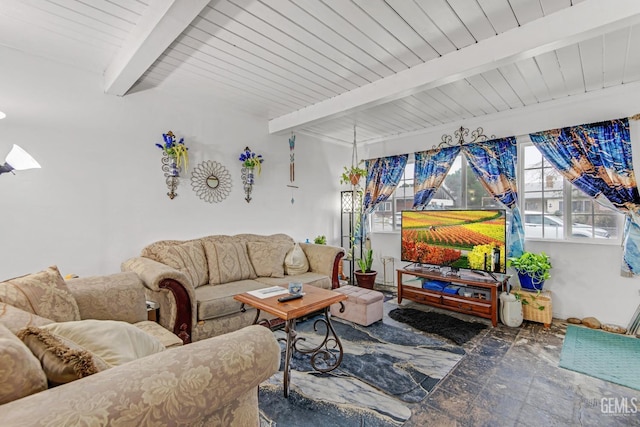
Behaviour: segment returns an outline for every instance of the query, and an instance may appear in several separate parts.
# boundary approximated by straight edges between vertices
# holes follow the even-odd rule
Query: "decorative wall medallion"
[[[211,203],[216,202],[220,202],[228,196],[231,190],[232,185],[231,176],[227,169],[218,162],[209,160],[199,164],[193,169],[191,179],[191,184],[194,191],[201,199]]]

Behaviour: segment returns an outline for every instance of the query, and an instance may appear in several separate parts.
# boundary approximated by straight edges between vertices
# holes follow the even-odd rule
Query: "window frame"
[[[617,232],[616,236],[608,238],[584,237],[578,237],[573,235],[574,212],[572,212],[573,202],[582,202],[586,200],[582,199],[574,199],[572,194],[573,190],[578,190],[564,177],[560,175],[562,179],[562,200],[559,201],[559,206],[562,213],[563,222],[567,223],[567,226],[563,226],[563,235],[561,238],[539,237],[527,237],[525,228],[526,200],[524,189],[519,186],[518,191],[519,198],[518,203],[522,217],[523,231],[525,231],[525,240],[555,243],[580,243],[606,245],[619,245],[622,240],[623,215],[616,212],[618,217],[616,222]],[[525,149],[528,147],[535,147],[528,137],[524,140],[518,139],[518,154],[517,177],[519,183],[525,182]],[[598,203],[590,200],[592,209],[590,215],[592,218],[598,215],[593,211],[593,203]],[[544,201],[544,186],[543,184],[542,196]],[[568,222],[563,220],[569,218]],[[543,218],[547,216],[543,214]]]

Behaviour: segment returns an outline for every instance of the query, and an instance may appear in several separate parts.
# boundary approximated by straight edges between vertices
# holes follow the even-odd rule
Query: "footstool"
[[[383,319],[383,294],[380,292],[354,286],[347,285],[333,290],[347,295],[348,299],[343,301],[344,309],[341,313],[342,304],[335,304],[330,307],[331,315],[361,325],[366,326]]]

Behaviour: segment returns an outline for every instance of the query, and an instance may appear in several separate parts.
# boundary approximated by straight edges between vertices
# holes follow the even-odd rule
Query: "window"
[[[370,216],[371,231],[388,231],[399,230],[401,219],[399,213],[403,210],[408,210],[412,208],[414,190],[413,186],[414,168],[414,162],[407,164],[398,186],[390,198],[384,204],[385,208],[379,211],[378,206]]]
[[[523,219],[526,238],[558,240],[586,240],[601,243],[618,243],[622,228],[622,215],[593,201],[569,182],[548,163],[533,144],[526,143],[521,145],[520,158],[522,170],[519,188],[524,208]]]
[[[472,208],[477,209],[503,207],[499,202],[495,201],[491,195],[484,189],[473,173],[463,155],[458,155],[442,185],[431,200],[427,209],[457,209]],[[372,231],[399,231],[401,224],[401,210],[412,210],[414,194],[414,162],[408,162],[400,182],[389,200],[383,204],[389,203],[390,208],[376,209],[370,217]]]
[[[519,143],[519,177],[518,182],[525,233],[527,239],[590,241],[600,243],[618,244],[622,234],[624,216],[593,201],[563,178],[542,156],[532,143]],[[505,208],[487,193],[473,173],[463,155],[458,155],[442,185],[429,204],[428,209],[460,209],[471,208],[476,209]],[[378,207],[370,217],[371,231],[399,231],[401,224],[401,210],[412,210],[414,193],[414,163],[410,160],[398,186],[389,200]]]

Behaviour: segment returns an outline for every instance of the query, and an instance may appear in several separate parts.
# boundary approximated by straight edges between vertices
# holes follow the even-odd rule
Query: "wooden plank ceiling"
[[[204,102],[213,99],[263,118],[271,133],[296,132],[349,143],[356,124],[359,143],[380,141],[450,123],[456,126],[471,118],[511,110],[640,80],[640,2],[629,0],[199,0],[1,0],[0,5],[0,44],[105,74],[105,93],[123,96],[133,91],[159,89]]]

